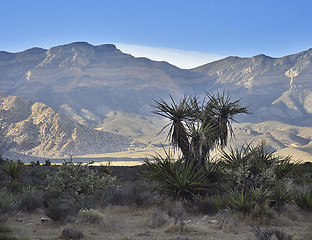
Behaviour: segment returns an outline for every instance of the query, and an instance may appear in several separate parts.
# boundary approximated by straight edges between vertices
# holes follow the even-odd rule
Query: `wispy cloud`
[[[161,47],[154,47],[138,45],[127,44],[121,43],[114,43],[122,52],[130,54],[135,57],[145,57],[157,61],[165,61],[178,67],[184,69],[188,69],[196,67],[211,62],[224,58],[224,56],[219,55],[200,52],[192,51],[188,51],[177,49]]]

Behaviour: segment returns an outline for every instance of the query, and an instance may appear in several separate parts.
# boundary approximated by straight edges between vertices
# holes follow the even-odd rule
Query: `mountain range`
[[[0,111],[1,119],[1,148],[5,155],[10,157],[10,153],[17,153],[28,156],[27,155],[45,158],[63,157],[75,155],[88,154],[96,154],[106,152],[111,152],[126,151],[132,148],[145,146],[143,144],[137,143],[129,138],[109,132],[105,132],[92,129],[86,126],[81,125],[75,121],[57,112],[53,109],[42,103],[36,102],[32,102],[23,98],[15,96],[6,96],[0,95],[0,101],[1,107]]]
[[[71,121],[70,126],[75,126],[80,129],[87,129],[88,133],[81,133],[79,138],[91,139],[93,135],[113,133],[123,137],[122,144],[116,149],[105,147],[106,140],[98,144],[97,140],[89,141],[92,147],[82,148],[76,141],[68,151],[61,145],[48,151],[49,156],[61,156],[68,154],[79,155],[129,149],[129,144],[137,141],[137,147],[157,145],[165,137],[154,137],[166,122],[152,114],[154,101],[160,98],[169,99],[169,95],[178,100],[186,93],[196,95],[201,98],[207,93],[228,92],[232,99],[242,99],[242,105],[248,105],[252,114],[238,117],[240,125],[234,124],[238,143],[244,142],[266,140],[270,147],[275,150],[304,153],[303,158],[312,158],[312,145],[311,141],[312,115],[312,49],[280,58],[273,58],[263,55],[258,55],[250,58],[230,57],[192,69],[181,69],[166,62],[158,62],[145,58],[136,58],[119,50],[112,44],[94,46],[84,42],[76,42],[47,49],[33,48],[17,53],[0,52],[0,90],[2,101],[1,109],[5,109],[4,98],[24,97],[20,102],[31,100],[26,106],[18,107],[25,119],[36,119],[45,108],[53,109],[54,113],[62,117],[59,123]],[[44,156],[47,148],[47,138],[32,138],[20,130],[15,130],[17,135],[27,140],[30,147],[26,150],[16,146],[21,144],[17,141],[15,147],[9,147],[10,151],[36,156]],[[13,138],[6,127],[2,132],[3,141],[10,142]],[[45,107],[37,108],[36,115],[29,110],[35,104],[44,104]],[[14,120],[2,117],[2,124],[8,125]],[[74,127],[69,127],[68,140],[72,139]],[[20,129],[21,125],[15,124],[13,128]],[[47,127],[46,132],[52,131]],[[10,117],[14,118],[16,112]],[[100,139],[105,139],[104,134]]]

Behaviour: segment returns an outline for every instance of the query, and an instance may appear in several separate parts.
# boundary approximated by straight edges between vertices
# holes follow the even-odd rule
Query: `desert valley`
[[[111,44],[94,46],[84,42],[76,42],[47,49],[33,48],[18,53],[0,52],[0,96],[1,152],[3,156],[28,162],[34,160],[43,162],[47,159],[60,159],[72,156],[91,156],[95,159],[101,157],[142,159],[152,151],[160,149],[160,144],[166,145],[166,133],[157,135],[167,121],[152,113],[155,100],[162,99],[168,100],[170,95],[177,100],[185,94],[196,95],[200,100],[206,93],[227,92],[233,100],[240,99],[243,105],[247,105],[252,114],[237,116],[238,123],[234,123],[235,138],[230,144],[237,145],[252,142],[257,143],[264,140],[271,149],[284,156],[291,154],[297,160],[312,161],[312,144],[311,140],[312,122],[312,87],[311,83],[312,69],[312,49],[280,58],[273,58],[263,55],[258,55],[251,58],[230,57],[192,69],[180,69],[165,62],[158,62],[143,58],[136,58],[122,52]]]

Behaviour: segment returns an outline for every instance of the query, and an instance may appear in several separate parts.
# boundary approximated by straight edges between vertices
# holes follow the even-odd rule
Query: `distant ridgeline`
[[[228,91],[233,99],[242,98],[242,104],[249,105],[249,109],[253,114],[238,118],[242,125],[235,125],[237,138],[234,142],[240,144],[254,140],[265,140],[274,150],[297,153],[304,158],[311,156],[312,150],[311,133],[312,121],[312,49],[280,58],[273,58],[263,55],[248,58],[230,57],[188,70],[178,68],[165,62],[158,62],[143,58],[136,58],[119,50],[112,44],[95,46],[82,42],[78,42],[46,49],[34,48],[17,53],[0,52],[0,87],[1,99],[1,147],[3,152],[7,152],[32,156],[58,157],[70,154],[78,155],[142,149],[149,145],[163,125],[157,123],[152,113],[155,100],[160,98],[167,99],[170,95],[177,100],[186,93],[201,97],[208,93]],[[32,102],[13,96],[25,97]]]

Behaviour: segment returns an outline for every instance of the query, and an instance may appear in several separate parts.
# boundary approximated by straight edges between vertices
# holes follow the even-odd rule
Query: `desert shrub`
[[[249,191],[250,191],[251,196],[251,200],[250,200],[253,207],[249,215],[253,218],[252,219],[259,223],[264,224],[268,223],[275,218],[275,213],[270,207],[271,200],[272,196],[272,192],[271,189],[269,189],[262,187],[251,187]]]
[[[107,175],[100,176],[94,171],[87,166],[80,163],[76,164],[71,160],[59,166],[58,170],[54,176],[48,176],[48,187],[49,191],[57,192],[68,197],[75,197],[75,195],[80,195],[84,194],[86,195],[115,186],[115,178]]]
[[[213,207],[216,211],[219,211],[224,209],[228,207],[229,203],[228,199],[226,195],[218,195],[211,197],[211,199],[210,200]]]
[[[79,239],[84,239],[84,234],[80,231],[70,228],[65,228],[62,233],[62,234],[61,238],[64,239],[70,240]]]
[[[252,225],[251,228],[252,231],[257,240],[270,240],[274,235],[277,240],[289,240],[293,239],[293,236],[283,232],[283,231],[279,229],[267,228],[261,228],[255,225]]]
[[[229,199],[227,195],[223,193],[224,194],[219,194],[211,196],[210,195],[202,196],[196,196],[195,200],[193,204],[193,208],[194,212],[198,212],[200,213],[209,214],[216,213],[229,207],[230,202]]]
[[[229,206],[235,211],[241,213],[246,217],[251,219],[256,222],[262,224],[268,224],[272,220],[274,220],[276,214],[271,207],[270,209],[270,204],[272,196],[272,190],[268,189],[261,186],[259,187],[251,187],[245,190],[239,190],[235,188],[229,189],[226,190],[229,201]]]
[[[217,212],[217,211],[213,205],[212,201],[212,197],[208,196],[203,196],[197,195],[194,200],[193,203],[193,212],[195,213],[212,214]]]
[[[5,189],[0,189],[0,214],[8,214],[12,213],[17,210],[20,204],[20,202],[19,200],[13,193],[9,192]]]
[[[310,162],[304,162],[306,163],[297,164],[294,168],[292,172],[293,172],[294,183],[299,185],[312,184],[312,163]]]
[[[27,211],[32,212],[39,208],[43,207],[43,192],[40,190],[39,190],[31,188],[24,190],[22,194],[20,196],[20,204],[19,208],[22,210],[26,210]]]
[[[157,207],[149,217],[148,216],[147,222],[148,226],[152,227],[153,228],[158,228],[164,226],[168,221],[168,217],[160,207]]]
[[[51,196],[47,197],[47,195],[45,195],[44,204],[44,209],[45,215],[55,221],[63,222],[67,221],[70,217],[76,215],[79,210],[79,205],[75,199],[66,199],[60,198],[56,196]]]
[[[296,192],[295,197],[294,195],[294,200],[297,205],[303,210],[310,211],[312,211],[312,196],[311,189],[307,188],[309,187],[304,187],[304,188]]]
[[[118,205],[122,206],[126,205],[131,206],[145,207],[153,205],[156,202],[158,202],[158,196],[152,192],[152,187],[148,184],[142,181],[137,181],[131,182],[133,181],[122,182],[119,186],[115,188],[111,188],[111,189],[102,193],[101,204],[102,207],[109,205]]]
[[[78,214],[77,214],[79,218],[80,218],[82,222],[89,223],[102,223],[104,219],[104,215],[100,212],[96,210],[90,209],[83,209],[79,210]]]
[[[116,181],[113,177],[105,175],[100,176],[88,166],[81,163],[76,164],[71,160],[59,166],[57,171],[54,175],[50,175],[47,177],[48,181],[48,188],[44,195],[44,206],[47,217],[48,216],[52,219],[58,221],[65,221],[67,217],[76,214],[81,208],[92,207],[95,205],[97,198],[101,192],[106,191],[110,188],[115,186]]]
[[[276,180],[275,173],[276,164],[281,159],[275,155],[266,148],[264,143],[262,143],[254,147],[250,145],[244,146],[240,148],[230,148],[229,152],[222,151],[222,159],[225,165],[225,171],[227,175],[228,180],[239,190],[246,190],[252,187],[258,187],[262,186],[267,188],[273,186]]]

